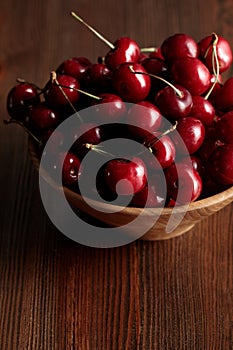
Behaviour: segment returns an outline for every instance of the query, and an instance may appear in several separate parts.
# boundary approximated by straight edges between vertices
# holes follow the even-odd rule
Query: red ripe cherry
[[[87,58],[83,57],[75,57],[68,59],[61,63],[59,67],[57,68],[56,73],[60,75],[68,75],[73,77],[79,81],[80,83],[85,77],[85,75],[87,70],[91,65],[91,63]]]
[[[200,95],[206,92],[210,85],[211,76],[210,72],[206,66],[198,58],[190,57],[184,57],[186,58],[179,59],[174,62],[171,68],[171,74],[172,78],[175,83],[185,87],[193,95]]]
[[[113,159],[109,161],[106,165],[104,173],[104,180],[107,186],[113,193],[117,193],[119,195],[133,195],[139,192],[143,189],[146,184],[147,180],[147,171],[144,162],[139,158],[134,157],[132,160],[120,159]]]
[[[222,87],[217,91],[213,98],[212,102],[217,110],[219,111],[226,112],[232,110],[233,110],[233,77],[230,77],[230,78],[226,80]]]
[[[107,92],[111,90],[111,80],[112,72],[108,69],[106,65],[102,63],[95,63],[97,64],[92,64],[86,72],[86,76],[84,80],[84,86],[96,93],[97,92]]]
[[[218,138],[217,131],[215,125],[208,127],[205,128],[205,137],[203,142],[201,146],[198,150],[198,155],[201,159],[202,161],[206,163],[210,156],[213,152],[220,144]]]
[[[31,106],[38,103],[40,100],[37,89],[34,85],[27,83],[20,83],[12,88],[9,92],[7,98],[7,110],[9,115],[13,118],[22,121]]]
[[[223,145],[218,147],[212,154],[210,158],[208,163],[207,168],[213,180],[218,183],[225,185],[233,185],[233,145],[231,144],[226,144],[228,145]]]
[[[116,122],[122,119],[125,114],[126,110],[126,106],[122,99],[118,96],[114,94],[108,93],[103,93],[98,95],[101,99],[97,101],[94,103],[95,109],[94,117],[97,122],[100,123]]]
[[[210,101],[209,101],[203,97],[198,95],[199,96],[192,96],[193,103],[192,108],[189,114],[189,116],[191,116],[195,118],[200,120],[203,124],[205,126],[209,126],[213,123],[215,115],[215,109]]]
[[[161,188],[161,183],[163,183],[163,179],[161,178],[161,174],[158,172],[150,176],[150,184],[147,183],[143,189],[132,197],[131,206],[140,207],[152,207],[150,208],[162,207],[164,206],[166,198],[165,197],[165,193],[163,192],[163,188]]]
[[[219,69],[220,73],[224,72],[225,71],[231,66],[233,57],[232,56],[232,51],[229,42],[221,36],[217,36],[218,40],[216,45],[217,57],[219,65]],[[213,42],[214,38],[213,35],[209,35],[201,40],[198,44],[200,52],[200,58],[208,68],[212,73],[213,71],[212,57],[213,53]]]
[[[57,158],[55,161],[53,167],[54,173],[55,175],[58,170],[60,171],[62,167],[62,177],[63,185],[68,187],[77,184],[80,176],[81,176],[81,168],[79,159],[73,154],[71,152],[65,153],[64,154],[63,152],[58,154]]]
[[[168,86],[164,87],[163,89],[159,91],[155,97],[155,104],[160,110],[163,115],[169,119],[177,119],[188,115],[190,112],[193,104],[191,95],[187,89],[179,85],[175,84],[174,87]]]
[[[164,58],[161,51],[161,47],[156,47],[154,51],[149,53],[149,57],[154,58],[158,58],[164,60]]]
[[[137,139],[142,140],[149,136],[148,133],[150,132],[152,133],[158,130],[161,125],[162,121],[162,115],[160,111],[156,106],[151,103],[147,101],[143,101],[133,105],[129,109],[127,114],[126,119],[127,126],[129,130]]]
[[[197,119],[192,117],[187,117],[189,118],[182,118],[178,120],[178,124],[176,128],[177,132],[171,133],[171,138],[175,144],[176,150],[178,154],[193,154],[199,149],[203,142],[205,137],[205,129],[201,121]]]
[[[143,143],[147,146],[154,156],[156,158],[154,159],[150,156],[146,162],[150,168],[152,168],[158,170],[164,169],[168,167],[174,162],[176,154],[175,146],[170,137],[165,135],[161,137],[161,133],[157,132],[156,132],[154,138],[147,140]]]
[[[54,82],[49,81],[46,86],[44,95],[45,99],[49,105],[53,108],[55,108],[69,106],[69,103],[75,104],[77,103],[79,99],[80,93],[76,90],[80,88],[80,85],[76,78],[66,75],[61,75],[57,77],[57,81],[60,86],[59,86]],[[66,97],[64,95],[65,93]]]
[[[196,42],[191,36],[181,33],[177,33],[165,39],[161,46],[161,50],[162,54],[165,59],[166,60],[171,63],[178,59],[182,59],[186,57],[192,57],[196,58],[198,55],[199,51],[198,46]]]
[[[112,81],[113,87],[117,94],[125,101],[135,103],[139,102],[146,99],[150,91],[151,84],[149,75],[143,75],[147,73],[141,64],[135,63],[130,64],[126,63],[121,65],[115,70],[113,74]],[[130,70],[129,65],[134,69],[132,70],[139,72],[144,74],[135,74]]]
[[[202,190],[202,181],[197,171],[194,170],[192,166],[189,166],[185,163],[173,163],[170,167],[166,169],[165,174],[167,185],[167,194],[171,199],[179,204],[186,204],[196,200],[201,194]]]
[[[124,63],[135,62],[137,62],[139,58],[140,54],[140,49],[138,45],[135,41],[130,38],[126,37],[122,37],[117,40],[113,45],[114,45],[114,49],[111,49],[107,54],[105,58],[105,63],[107,67],[111,70],[115,70],[118,66]]]
[[[233,111],[230,111],[220,117],[216,123],[216,132],[218,137],[221,142],[228,144],[233,144]]]
[[[198,172],[198,173],[203,180],[204,174],[204,168],[202,160],[197,156],[195,155],[185,155],[187,156],[183,156],[179,161],[179,162],[187,164],[188,166],[192,165],[193,169]]]
[[[59,124],[60,120],[61,120],[60,115],[58,112],[53,110],[44,103],[42,103],[32,106],[28,114],[28,124],[29,128],[36,132],[40,133],[45,130],[54,128]]]

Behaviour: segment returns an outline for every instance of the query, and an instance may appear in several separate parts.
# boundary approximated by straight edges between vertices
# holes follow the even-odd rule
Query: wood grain
[[[218,213],[200,223],[188,233],[178,238],[162,242],[136,242],[126,246],[112,249],[96,249],[82,246],[68,239],[54,228],[43,209],[38,189],[38,178],[27,153],[27,137],[17,126],[6,126],[0,122],[0,155],[1,161],[0,184],[0,350],[7,350],[123,350],[191,350],[233,350],[233,206],[229,205]],[[76,10],[111,40],[127,33],[146,46],[159,43],[168,35],[181,31],[188,33],[198,39],[214,31],[233,41],[232,4],[230,0],[213,0],[187,2],[183,0],[105,1],[82,0],[78,1],[33,0],[29,1],[2,0],[0,4],[0,63],[1,67],[0,86],[1,120],[6,118],[5,102],[7,93],[15,82],[15,78],[21,76],[40,85],[47,81],[49,74],[63,59],[74,56],[86,56],[93,60],[100,54],[105,54],[107,48],[69,16],[70,10]]]

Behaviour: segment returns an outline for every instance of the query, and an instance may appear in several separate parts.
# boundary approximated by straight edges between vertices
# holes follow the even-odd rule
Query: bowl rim
[[[186,211],[190,212],[216,205],[224,201],[233,201],[233,185],[227,189],[223,191],[208,197],[198,200],[192,202],[188,204],[179,206],[171,207],[164,207],[161,214],[166,215],[171,215],[172,212],[176,211],[181,212]],[[94,204],[95,207],[104,208],[108,205],[109,209],[113,210],[118,208],[118,211],[124,211],[125,214],[132,214],[132,210],[135,214],[144,211],[147,213],[154,213],[157,211],[161,212],[161,208],[154,208],[126,207],[122,207],[118,205],[114,205],[110,203],[107,204],[90,198],[88,198],[89,202]],[[46,181],[57,190],[62,191],[69,197],[76,198],[79,202],[86,203],[84,197],[66,187],[58,186],[48,173],[44,170],[44,174],[46,174]],[[28,152],[34,166],[39,171],[40,163],[36,149],[35,144],[29,135],[28,140]]]

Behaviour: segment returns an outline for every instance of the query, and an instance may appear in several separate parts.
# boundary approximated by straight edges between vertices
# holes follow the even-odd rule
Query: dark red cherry
[[[163,115],[169,119],[177,119],[188,115],[190,112],[193,104],[191,95],[187,89],[179,85],[175,84],[173,87],[169,86],[164,87],[163,89],[159,91],[155,97],[155,104],[160,110]]]
[[[183,156],[180,160],[179,158],[179,162],[187,164],[188,166],[192,165],[193,169],[198,172],[198,173],[203,180],[204,174],[204,166],[202,161],[198,156],[194,155],[185,155],[187,156]]]
[[[142,74],[133,74],[128,66],[132,66],[133,70],[142,73],[147,73],[141,64],[135,63],[130,64],[126,63],[121,65],[115,70],[113,74],[112,81],[113,87],[117,94],[125,101],[135,103],[145,100],[148,95],[150,91],[151,84],[149,76]]]
[[[165,135],[163,137],[160,132],[154,132],[155,136],[148,139],[144,142],[145,146],[147,146],[154,156],[154,160],[151,156],[147,158],[146,164],[147,162],[148,166],[154,169],[159,170],[164,169],[168,167],[174,162],[176,154],[176,152],[174,144],[170,137]],[[146,156],[145,154],[145,158],[146,160]]]
[[[213,126],[207,127],[205,129],[205,137],[203,142],[197,153],[198,155],[205,164],[207,160],[208,160],[210,156],[217,147],[221,144],[218,139],[217,130],[214,124]]]
[[[201,121],[195,118],[191,117],[181,118],[178,120],[178,124],[176,128],[177,132],[171,133],[171,138],[175,145],[177,153],[180,154],[192,154],[196,152],[201,146],[204,140],[205,136],[205,129]]]
[[[164,60],[164,58],[161,51],[161,47],[156,47],[154,51],[149,53],[149,57],[154,58],[152,57],[157,58]]]
[[[84,81],[84,87],[88,89],[89,89],[95,93],[108,92],[112,89],[111,85],[111,80],[112,72],[108,69],[106,65],[102,63],[97,63],[91,65],[86,72],[86,75]]]
[[[163,188],[164,187],[160,185],[163,183],[163,179],[160,173],[160,172],[149,175],[151,176],[150,177],[150,184],[147,183],[143,189],[139,192],[134,195],[131,202],[131,206],[140,207],[149,207],[154,208],[159,207],[163,207],[165,203],[166,197],[166,193],[164,193]]]
[[[82,171],[80,164],[80,160],[75,155],[70,152],[66,153],[62,152],[58,154],[53,166],[53,171],[55,175],[58,170],[60,171],[62,166],[62,177],[63,185],[68,187],[77,184]]]
[[[179,59],[174,62],[171,68],[171,74],[172,78],[176,84],[179,84],[187,89],[193,95],[200,95],[206,92],[210,86],[211,75],[208,69],[198,58],[190,57],[184,57],[186,58]]]
[[[149,57],[145,59],[144,59],[142,63],[142,65],[145,69],[147,73],[157,76],[167,79],[168,72],[167,67],[167,65],[163,59],[155,57]],[[166,83],[158,79],[151,79],[151,91],[150,95],[154,97],[155,94],[160,90],[167,85]]]
[[[114,45],[114,49],[110,50],[105,57],[105,63],[107,67],[111,70],[115,70],[118,66],[124,63],[126,63],[137,62],[139,58],[140,54],[140,49],[138,45],[135,41],[128,37],[122,37],[115,41]]]
[[[104,180],[107,186],[113,193],[117,193],[119,195],[131,195],[139,192],[143,189],[146,184],[147,180],[147,172],[146,167],[143,161],[139,158],[134,157],[132,160],[120,159],[113,159],[109,161],[106,165],[104,173]]]
[[[192,57],[196,58],[198,55],[199,51],[198,46],[195,40],[190,36],[186,34],[180,33],[178,33],[171,36],[164,40],[161,46],[161,51],[164,58],[169,62],[173,62],[178,59],[182,59],[186,57]]]
[[[53,110],[44,103],[41,103],[36,105],[32,106],[28,114],[28,122],[29,129],[30,129],[38,133],[39,132],[40,133],[45,130],[54,128],[58,125],[61,120],[61,117],[58,111]]]
[[[218,64],[219,62],[219,69],[220,73],[221,73],[225,71],[231,66],[233,57],[232,56],[232,51],[229,42],[221,36],[217,36],[218,40],[216,45]],[[210,35],[200,40],[198,44],[200,53],[200,58],[208,68],[212,73],[213,71],[212,57],[213,53],[213,40],[216,39],[212,36],[214,35]]]
[[[232,110],[233,110],[233,77],[230,77],[230,78],[226,80],[222,87],[217,91],[213,98],[212,102],[217,110],[219,111],[226,112]]]
[[[82,82],[85,77],[86,72],[89,67],[91,66],[91,62],[85,57],[74,57],[66,60],[60,64],[56,71],[59,75],[68,75],[73,77],[79,81],[80,82]]]
[[[215,115],[215,109],[210,101],[201,96],[192,96],[193,103],[189,116],[191,116],[195,118],[200,120],[203,124],[205,126],[209,126],[213,123]]]
[[[33,84],[25,83],[19,83],[19,84],[13,87],[9,92],[7,98],[7,104],[6,102],[8,114],[13,118],[21,121],[24,120],[25,114],[27,113],[31,106],[38,103],[40,100],[37,89],[36,88]]]
[[[156,106],[151,103],[147,101],[143,101],[133,105],[129,108],[126,119],[127,126],[131,134],[134,135],[136,139],[144,141],[145,137],[149,137],[148,133],[150,132],[152,133],[158,130],[161,125],[162,121],[162,115],[160,111]]]
[[[220,117],[216,123],[216,130],[217,136],[220,141],[224,143],[231,144],[233,144],[233,111],[229,111]]]
[[[94,117],[96,122],[100,123],[117,122],[123,118],[126,112],[126,106],[122,99],[118,96],[114,94],[108,93],[104,93],[97,95],[102,99],[100,100],[95,100],[94,104]]]
[[[169,197],[179,204],[186,204],[196,200],[201,195],[202,189],[202,181],[197,171],[194,170],[192,166],[189,166],[185,163],[174,163],[166,169],[165,174],[167,185],[167,193]]]
[[[70,103],[75,104],[77,103],[79,99],[80,93],[73,89],[79,89],[80,85],[76,78],[66,75],[61,75],[57,77],[57,81],[60,86],[60,87],[54,82],[49,81],[46,86],[44,94],[45,99],[50,106],[54,108],[69,106]],[[64,95],[65,93],[66,97]]]
[[[213,180],[218,183],[225,185],[233,185],[233,145],[231,144],[226,144],[228,145],[224,145],[220,146],[212,153],[207,166],[209,172]]]

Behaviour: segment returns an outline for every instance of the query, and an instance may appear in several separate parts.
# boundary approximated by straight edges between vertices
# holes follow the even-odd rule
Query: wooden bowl
[[[142,221],[142,225],[145,220],[158,216],[158,220],[153,225],[141,238],[144,240],[163,240],[172,238],[183,234],[191,229],[200,221],[222,209],[233,201],[233,186],[226,190],[220,193],[207,198],[196,201],[191,203],[187,206],[180,206],[176,209],[172,208],[163,208],[161,213],[159,208],[148,208],[144,209],[140,208],[125,207],[120,207],[115,205],[98,202],[94,200],[89,200],[92,205],[88,205],[85,201],[82,196],[66,188],[59,187],[47,173],[45,176],[46,181],[57,191],[64,191],[66,197],[71,206],[77,213],[85,216],[85,220],[95,221],[96,219],[108,227],[115,227],[124,225],[136,219],[140,215],[145,218]],[[33,142],[29,138],[28,146],[29,154],[35,167],[39,170],[39,159]],[[168,225],[170,217],[177,214],[178,216],[177,223],[172,231],[168,233]],[[116,213],[110,213],[102,212],[107,208],[112,211]],[[182,216],[182,220],[178,219]]]

